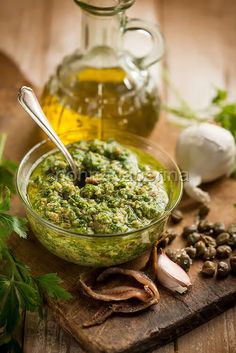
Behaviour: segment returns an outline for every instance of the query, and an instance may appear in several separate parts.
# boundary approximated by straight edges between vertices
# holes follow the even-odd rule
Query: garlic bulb
[[[187,172],[187,179],[184,186],[186,193],[191,197],[202,203],[210,203],[210,198],[209,194],[198,187],[201,183],[210,182],[225,175],[229,176],[233,171],[235,163],[235,142],[231,133],[227,130],[214,124],[206,123],[202,123],[202,124],[191,126],[183,130],[179,137],[176,147],[176,156],[177,162],[182,171]]]
[[[177,264],[170,259],[169,258],[166,254],[162,252],[157,258],[156,270],[155,270],[157,278],[162,285],[172,291],[177,292],[181,294],[185,293],[191,286],[191,282],[189,277],[185,271]]]

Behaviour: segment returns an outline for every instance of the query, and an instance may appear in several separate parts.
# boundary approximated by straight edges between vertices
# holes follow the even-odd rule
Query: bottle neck
[[[81,48],[85,53],[93,49],[104,47],[108,49],[112,49],[116,51],[120,49],[121,41],[121,22],[124,14],[118,14],[111,16],[97,16],[89,13],[85,11],[82,11],[82,16],[81,21],[82,25],[81,36]]]

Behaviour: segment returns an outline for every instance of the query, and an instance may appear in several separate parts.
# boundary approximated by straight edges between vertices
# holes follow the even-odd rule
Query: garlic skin
[[[208,123],[202,123],[202,124],[190,126],[182,131],[178,139],[176,147],[176,157],[179,167],[184,171],[188,173],[188,179],[185,183],[184,188],[187,194],[192,198],[203,203],[210,203],[210,195],[197,187],[202,183],[209,182],[225,175],[229,176],[232,172],[234,168],[236,151],[234,138],[229,131],[217,125]]]
[[[191,286],[192,285],[189,277],[187,273],[177,264],[171,260],[169,258],[166,254],[162,252],[157,258],[156,275],[159,282],[165,287],[170,290],[174,292],[177,292],[181,294],[185,293]]]

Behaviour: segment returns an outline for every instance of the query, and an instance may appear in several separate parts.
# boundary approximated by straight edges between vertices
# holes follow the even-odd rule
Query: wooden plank
[[[175,349],[175,343],[171,343],[166,345],[165,345],[160,348],[153,350],[149,351],[149,353],[178,353]]]
[[[24,337],[25,321],[25,315],[23,315],[22,319],[17,328],[15,333],[14,334],[14,338],[16,339],[20,346],[23,351],[24,341]]]
[[[198,328],[191,332],[191,335],[185,335],[178,340],[177,348],[179,352],[184,353],[194,352],[215,353],[234,353],[236,350],[236,343],[235,339],[236,329],[236,309],[234,308],[227,311],[223,314],[218,317],[214,320]]]
[[[79,345],[77,341],[75,340],[59,326],[53,315],[51,313],[49,309],[45,308],[45,312],[44,319],[40,321],[37,315],[32,313],[27,313],[25,321],[25,333],[23,343],[24,349],[24,353],[86,353],[87,351],[82,349]],[[153,350],[149,353],[174,353],[174,344],[172,343],[154,351]]]
[[[85,351],[81,349],[77,342],[60,327],[50,312],[46,307],[44,320],[39,321],[39,318],[34,314],[28,313],[26,317],[25,331],[24,344],[24,353],[85,353]]]

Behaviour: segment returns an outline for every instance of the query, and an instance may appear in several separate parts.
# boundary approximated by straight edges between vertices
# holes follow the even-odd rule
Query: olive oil
[[[64,141],[68,143],[81,139],[92,138],[102,138],[103,130],[110,129],[122,130],[135,133],[140,135],[147,136],[151,133],[158,119],[160,102],[156,87],[149,87],[151,84],[141,82],[138,86],[133,76],[120,67],[108,68],[101,68],[85,67],[77,72],[63,77],[58,77],[54,76],[48,83],[45,88],[42,96],[41,103],[44,111],[56,132],[61,135]],[[70,139],[65,135],[69,131],[76,131],[74,135],[70,133]]]

